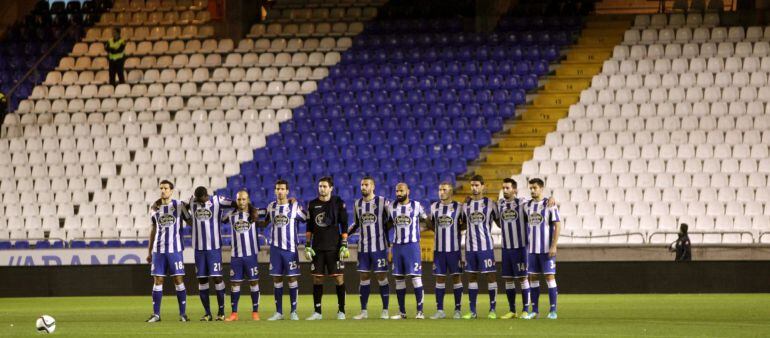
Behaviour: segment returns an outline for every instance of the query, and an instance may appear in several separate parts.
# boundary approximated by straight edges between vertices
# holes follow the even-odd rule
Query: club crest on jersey
[[[470,216],[470,223],[477,225],[483,224],[485,220],[485,216],[484,213],[478,212],[472,212]]]
[[[506,221],[514,221],[518,219],[518,214],[516,210],[514,209],[507,209],[502,212],[502,219]]]
[[[315,221],[318,227],[325,227],[329,226],[325,223],[325,214],[326,213],[322,212],[315,217]]]
[[[202,220],[211,218],[213,216],[212,215],[211,211],[206,208],[200,208],[195,211],[195,215],[196,219]]]
[[[274,217],[274,225],[277,226],[281,227],[286,226],[289,224],[289,220],[288,216],[281,214],[279,214]]]
[[[246,220],[240,219],[242,220],[237,220],[234,224],[233,229],[238,233],[242,233],[247,231],[250,227],[250,223]]]
[[[539,214],[536,213],[529,216],[529,222],[530,226],[537,226],[541,224],[543,220],[543,217]]]
[[[169,227],[173,225],[175,223],[176,219],[173,215],[169,214],[163,214],[158,217],[158,222],[161,228],[162,227]]]
[[[405,215],[399,215],[395,218],[395,222],[396,226],[401,227],[406,227],[410,225],[411,225],[411,219],[409,216]]]
[[[377,220],[377,216],[375,214],[371,213],[363,213],[361,217],[361,222],[366,225],[368,225],[375,224]]]
[[[440,228],[447,228],[451,227],[454,221],[454,219],[453,218],[448,216],[443,215],[438,217],[437,221],[439,229]]]

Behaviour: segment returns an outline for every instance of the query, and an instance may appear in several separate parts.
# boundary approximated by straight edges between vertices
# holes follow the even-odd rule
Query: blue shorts
[[[461,251],[449,252],[442,252],[434,251],[433,274],[437,276],[453,275],[462,273],[461,256]]]
[[[521,248],[513,249],[502,249],[502,277],[515,278],[526,277],[528,274],[527,265],[528,255],[526,246]]]
[[[183,252],[178,252],[174,253],[152,253],[151,276],[176,276],[185,274],[184,265]]]
[[[296,276],[300,275],[298,253],[285,250],[271,245],[270,250],[270,276]]]
[[[386,250],[371,252],[366,252],[358,251],[358,263],[357,270],[361,272],[388,272],[388,254]]]
[[[196,274],[197,278],[216,277],[222,277],[222,259],[221,250],[217,249],[212,250],[195,250],[194,257],[196,268]]]
[[[249,255],[251,256],[239,257],[232,257],[230,265],[231,269],[230,273],[231,281],[236,282],[240,282],[244,280],[244,276],[248,281],[254,281],[258,280],[258,262],[257,255]]]
[[[417,276],[421,276],[422,272],[421,251],[419,243],[410,243],[406,244],[395,244],[392,249],[393,257],[393,269],[392,274],[396,276],[404,276],[408,275]]]
[[[496,267],[494,257],[494,250],[485,250],[483,251],[466,251],[466,267],[465,272],[472,273],[492,273],[496,271]]]
[[[530,253],[528,256],[528,274],[555,274],[556,270],[555,257],[549,257],[548,253],[538,254]]]

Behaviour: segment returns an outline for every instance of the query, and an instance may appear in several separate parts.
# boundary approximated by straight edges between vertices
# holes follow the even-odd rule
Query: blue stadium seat
[[[86,248],[87,246],[86,241],[80,240],[71,240],[69,246],[71,248]]]

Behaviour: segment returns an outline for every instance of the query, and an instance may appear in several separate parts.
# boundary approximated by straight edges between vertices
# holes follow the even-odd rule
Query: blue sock
[[[224,281],[220,283],[215,285],[217,301],[218,305],[218,315],[224,315],[225,291],[226,292],[225,288],[226,288]]]
[[[472,313],[476,313],[476,304],[478,292],[478,284],[475,282],[470,282],[469,285],[469,300],[470,312]]]
[[[156,315],[160,315],[161,299],[162,301],[163,291],[163,286],[161,285],[154,285],[153,288],[152,293],[153,309],[153,313]]]
[[[456,283],[458,284],[454,284],[453,288],[455,304],[455,311],[460,311],[461,309],[461,302],[463,291],[463,287],[462,283]]]
[[[443,283],[436,283],[435,293],[437,308],[438,311],[443,311],[444,306],[445,284]]]
[[[209,285],[210,284],[207,283],[203,284],[199,284],[199,296],[204,309],[206,315],[211,315],[210,306],[209,289]]]
[[[359,290],[360,298],[361,310],[367,310],[369,294],[370,294],[371,282],[371,280],[365,280],[360,282]]]
[[[274,283],[274,295],[275,299],[276,311],[277,313],[282,314],[283,313],[282,308],[283,286],[282,282],[280,283]]]
[[[250,290],[252,302],[252,311],[254,312],[258,312],[260,296],[259,285],[255,285],[250,287]]]
[[[421,277],[413,277],[412,282],[414,290],[415,297],[417,305],[417,309],[418,313],[423,311],[423,307],[424,301],[423,303],[424,295],[424,288],[422,282]]]
[[[389,307],[389,294],[390,296],[389,282],[386,278],[384,281],[380,282],[380,292],[384,311],[385,309],[386,311]]]
[[[492,283],[488,283],[488,292],[490,300],[490,312],[494,312],[496,309],[496,302],[497,288],[497,284],[498,283],[494,282]]]
[[[506,295],[509,305],[509,311],[515,313],[516,313],[515,300],[516,293],[515,286],[514,282],[510,281],[512,282],[506,282],[505,285],[505,289]]]
[[[523,312],[528,312],[531,301],[530,297],[530,284],[527,278],[522,282],[521,287],[522,298],[523,308]]]
[[[551,281],[548,281],[548,289],[550,305],[550,312],[554,312],[556,311],[557,303],[557,296],[558,294],[556,282],[555,280]]]
[[[186,290],[184,284],[178,284],[180,285],[176,285],[176,292],[179,305],[179,314],[181,315],[185,315],[186,313]]]
[[[232,287],[231,296],[231,306],[233,314],[238,312],[238,304],[240,296],[240,286],[234,286]]]
[[[537,313],[539,313],[539,309],[538,304],[539,300],[540,288],[539,281],[531,281],[530,284],[530,288],[531,304],[532,312]]]
[[[400,313],[406,313],[405,308],[405,303],[406,289],[405,280],[401,279],[403,280],[396,280],[396,291],[398,304]]]
[[[291,312],[296,312],[297,308],[298,288],[298,282],[294,281],[296,282],[290,282],[289,285],[290,296],[291,306]]]

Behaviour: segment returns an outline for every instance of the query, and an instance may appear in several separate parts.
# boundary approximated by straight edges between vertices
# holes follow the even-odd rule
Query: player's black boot
[[[179,321],[182,322],[188,322],[189,320],[188,316],[185,314],[181,314],[183,315],[180,315]]]
[[[211,314],[205,314],[205,315],[201,317],[200,321],[212,321],[213,319]]]

